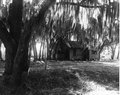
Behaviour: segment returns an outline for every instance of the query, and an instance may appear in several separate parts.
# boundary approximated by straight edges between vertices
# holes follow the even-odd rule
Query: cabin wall
[[[70,59],[71,60],[80,60],[82,58],[81,51],[80,49],[70,49],[70,57],[69,55]]]
[[[100,56],[99,51],[94,51],[96,50],[92,51],[94,50],[89,50],[89,60],[99,60]]]
[[[71,61],[73,58],[73,50],[70,49],[69,53],[69,57]]]

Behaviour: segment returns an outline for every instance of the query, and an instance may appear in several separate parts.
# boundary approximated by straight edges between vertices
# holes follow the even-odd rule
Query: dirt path
[[[100,61],[95,63],[101,63],[105,65],[112,66],[119,67],[120,65],[119,66],[120,61]]]

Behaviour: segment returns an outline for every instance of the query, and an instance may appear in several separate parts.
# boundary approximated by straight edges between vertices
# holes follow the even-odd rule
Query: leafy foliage
[[[109,46],[111,43],[115,43],[117,44],[119,39],[118,35],[119,27],[118,29],[119,21],[119,2],[116,0],[110,1],[112,0],[69,0],[71,1],[65,0],[57,0],[56,3],[51,6],[44,17],[41,22],[41,24],[37,21],[33,22],[36,23],[33,29],[33,31],[34,31],[32,35],[40,35],[33,38],[32,36],[30,40],[34,40],[40,37],[45,45],[47,43],[48,48],[47,50],[49,53],[52,48],[51,45],[54,43],[56,43],[58,38],[61,37],[64,39],[78,41],[86,47],[86,45],[90,47],[91,48],[98,49],[101,51],[105,45],[106,41],[109,42]],[[22,20],[24,25],[29,21],[31,17],[36,16],[37,16],[42,6],[41,5],[43,1],[44,0],[38,0],[37,3],[33,3],[27,2],[24,1],[23,6],[23,18]],[[10,2],[8,2],[7,5],[3,6],[1,6],[1,10],[2,14],[1,15],[1,19],[5,17],[6,18],[7,18],[9,14],[8,14]],[[9,25],[7,21],[6,24],[8,27],[9,29]],[[50,47],[50,51],[49,49]]]

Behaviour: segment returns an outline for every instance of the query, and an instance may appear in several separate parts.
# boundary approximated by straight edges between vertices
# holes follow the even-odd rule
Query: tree
[[[40,26],[38,25],[41,24],[43,18],[45,14],[45,13],[51,4],[54,3],[55,0],[44,0],[41,5],[41,9],[39,11],[37,15],[34,14],[30,16],[30,19],[29,19],[24,22],[23,22],[22,18],[23,12],[23,0],[13,0],[9,7],[9,13],[8,17],[4,18],[1,18],[0,23],[0,38],[4,44],[6,49],[6,57],[5,70],[3,75],[5,78],[6,81],[6,76],[10,76],[9,78],[9,82],[15,85],[20,85],[22,81],[22,74],[23,72],[27,72],[29,67],[28,54],[28,49],[30,38],[32,34],[32,33],[36,26]]]
[[[2,56],[1,47],[2,42],[0,40],[0,62],[2,60]]]
[[[50,53],[49,53],[50,55],[54,45],[53,43],[57,43],[59,37],[66,38],[68,39],[66,40],[70,40],[71,36],[76,36],[77,34],[77,40],[82,42],[82,44],[89,46],[89,47],[100,51],[101,52],[105,46],[107,46],[116,41],[118,41],[114,39],[114,41],[111,39],[115,38],[117,39],[120,37],[117,35],[118,29],[115,33],[112,28],[115,27],[114,21],[115,23],[116,19],[119,20],[119,2],[116,0],[80,0],[82,1],[76,0],[70,0],[72,1],[66,0],[59,0],[50,10],[50,11],[48,14],[48,25],[46,26],[50,27],[47,29],[50,31],[52,31],[49,36],[50,42],[51,43],[50,46]],[[116,27],[115,29],[117,29]]]

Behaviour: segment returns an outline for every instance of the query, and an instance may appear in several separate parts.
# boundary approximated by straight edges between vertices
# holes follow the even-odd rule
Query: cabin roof
[[[83,48],[83,46],[79,43],[81,42],[73,41],[65,41],[65,42],[67,46],[67,47],[72,48]]]

